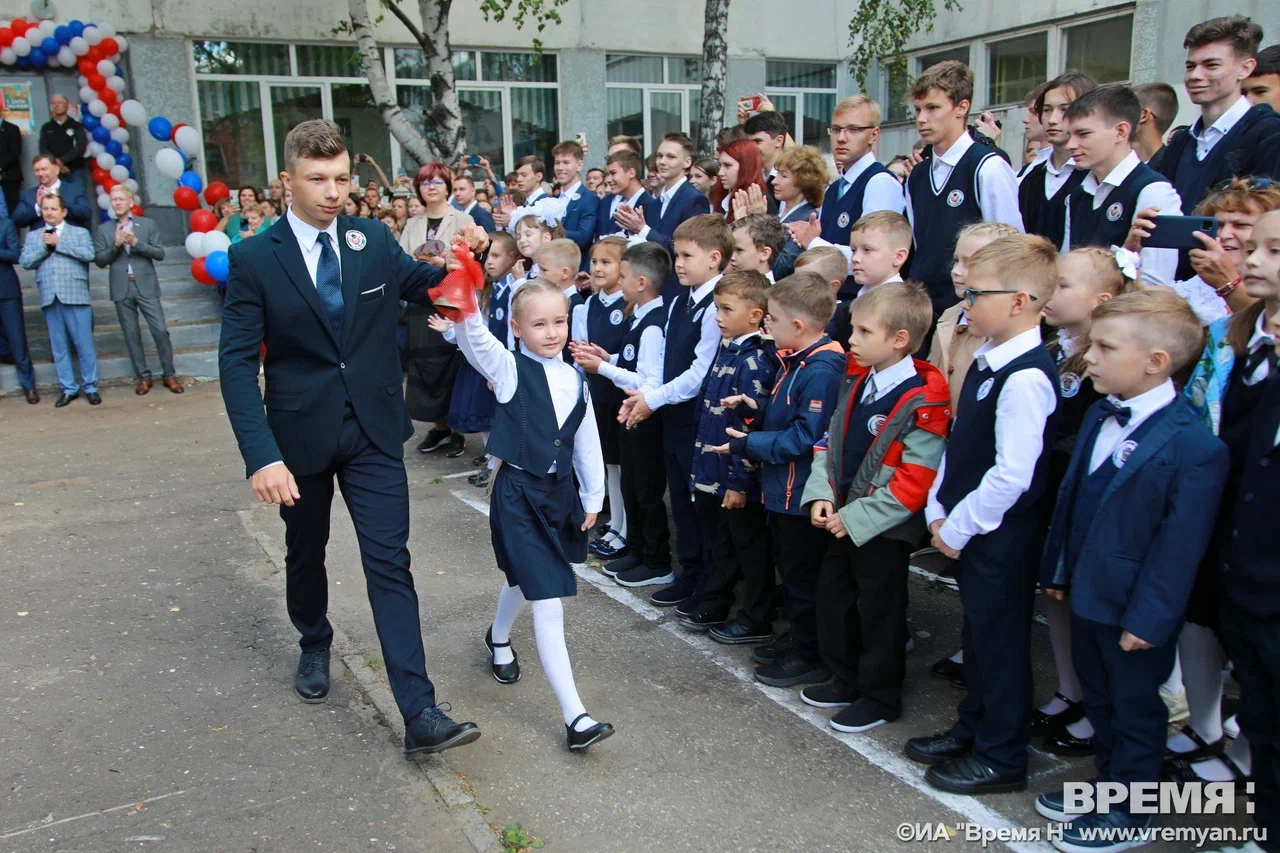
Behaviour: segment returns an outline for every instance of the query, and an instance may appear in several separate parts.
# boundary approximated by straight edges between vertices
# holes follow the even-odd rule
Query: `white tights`
[[[1177,642],[1183,682],[1190,714],[1189,725],[1206,743],[1213,743],[1223,737],[1221,709],[1223,691],[1222,674],[1224,659],[1222,649],[1212,629],[1189,622],[1184,625]],[[1168,748],[1178,752],[1186,752],[1195,749],[1195,743],[1180,732],[1169,737]]]
[[[610,464],[606,465],[607,483],[610,511],[609,527],[624,543],[627,535],[627,521],[620,482],[621,476],[621,465]]]

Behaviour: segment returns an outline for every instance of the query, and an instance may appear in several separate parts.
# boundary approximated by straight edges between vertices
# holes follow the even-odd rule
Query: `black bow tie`
[[[1121,427],[1127,426],[1132,416],[1132,411],[1130,407],[1124,406],[1119,406],[1107,398],[1102,401],[1102,410],[1108,415],[1114,417]]]

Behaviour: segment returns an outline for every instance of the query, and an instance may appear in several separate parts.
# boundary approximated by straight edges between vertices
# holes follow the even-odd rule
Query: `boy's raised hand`
[[[755,410],[759,408],[755,398],[745,394],[738,394],[728,397],[722,398],[720,402],[722,406],[733,408],[744,404],[751,409]]]
[[[811,524],[815,527],[826,529],[829,518],[835,515],[834,503],[827,501],[820,500],[814,501],[811,505],[810,514]]]

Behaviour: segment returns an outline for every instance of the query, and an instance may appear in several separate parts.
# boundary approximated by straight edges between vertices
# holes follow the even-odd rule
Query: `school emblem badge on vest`
[[[1116,202],[1108,207],[1106,214],[1107,221],[1115,222],[1122,216],[1124,208],[1120,202]]]
[[[994,384],[994,376],[984,381],[979,387],[975,398],[980,401],[986,398],[989,394]]]
[[[1112,463],[1117,468],[1123,468],[1131,454],[1137,448],[1138,442],[1131,440],[1126,440],[1116,447],[1112,455]]]
[[[959,206],[965,201],[965,195],[963,191],[957,189],[949,193],[947,199],[947,204],[954,208]]]
[[[367,240],[366,236],[361,231],[355,230],[348,230],[345,234],[345,240],[350,249],[354,251],[361,251],[366,246]]]
[[[614,309],[609,316],[610,323],[615,326],[621,324],[624,318],[623,310],[618,309]]]
[[[867,423],[867,427],[870,433],[874,436],[878,436],[880,430],[887,419],[887,415],[879,414],[870,418]]]
[[[850,216],[848,212],[841,212],[837,219],[837,225],[841,228],[845,228],[849,226],[850,222]]]
[[[502,307],[498,307],[495,311],[495,319],[502,322],[505,318],[505,311]]]
[[[636,354],[636,349],[634,345],[629,343],[624,346],[623,353],[623,359],[628,362],[634,361]]]
[[[1072,398],[1078,394],[1081,386],[1081,380],[1080,376],[1074,373],[1063,373],[1060,378],[1061,393],[1064,398]]]

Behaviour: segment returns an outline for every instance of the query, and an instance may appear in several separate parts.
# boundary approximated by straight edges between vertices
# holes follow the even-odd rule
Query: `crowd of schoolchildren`
[[[1280,276],[1280,114],[1241,95],[1280,67],[1259,65],[1260,27],[1237,16],[1206,21],[1188,31],[1186,87],[1202,116],[1159,147],[1177,109],[1170,87],[1101,85],[1073,70],[1036,88],[1028,133],[1043,146],[1021,174],[967,127],[974,75],[954,60],[928,67],[909,90],[924,144],[903,181],[875,159],[881,109],[864,94],[840,101],[828,129],[840,176],[828,185],[821,155],[791,143],[776,113],[759,113],[723,136],[709,197],[689,182],[695,153],[688,137],[667,133],[653,157],[659,191],[650,195],[640,145],[628,137],[610,140],[602,200],[581,185],[582,147],[567,141],[553,149],[560,196],[499,208],[485,263],[486,288],[455,324],[437,317],[432,327],[458,344],[467,363],[453,387],[449,420],[484,435],[489,460],[474,481],[491,486],[493,546],[506,578],[487,640],[499,682],[520,678],[509,630],[526,600],[574,749],[614,733],[588,715],[575,689],[563,637],[562,599],[576,591],[573,567],[594,551],[604,572],[626,588],[654,587],[648,600],[721,644],[754,644],[755,678],[833,712],[832,728],[860,734],[902,716],[907,662],[909,566],[927,557],[959,586],[963,648],[931,669],[966,691],[949,730],[905,741],[931,787],[962,795],[1025,790],[1031,737],[1063,755],[1095,755],[1097,782],[1252,781],[1258,826],[1280,831],[1280,553],[1266,532],[1280,454],[1280,372],[1275,371]],[[1124,804],[1105,813],[1068,814],[1060,792],[1039,795],[1038,812],[1070,825],[1055,843],[1062,850],[1117,850],[1134,844],[1095,831],[1145,827],[1149,818]],[[1050,701],[1034,704],[1030,649],[1037,600],[1048,625],[1058,678]],[[1185,210],[1216,217],[1222,228],[1191,251],[1143,245]],[[1172,737],[1161,685],[1182,679],[1191,720]],[[1224,749],[1223,680],[1227,660],[1241,695],[1231,746]],[[592,542],[588,536],[608,496],[609,520]],[[1247,849],[1280,850],[1278,834]]]

